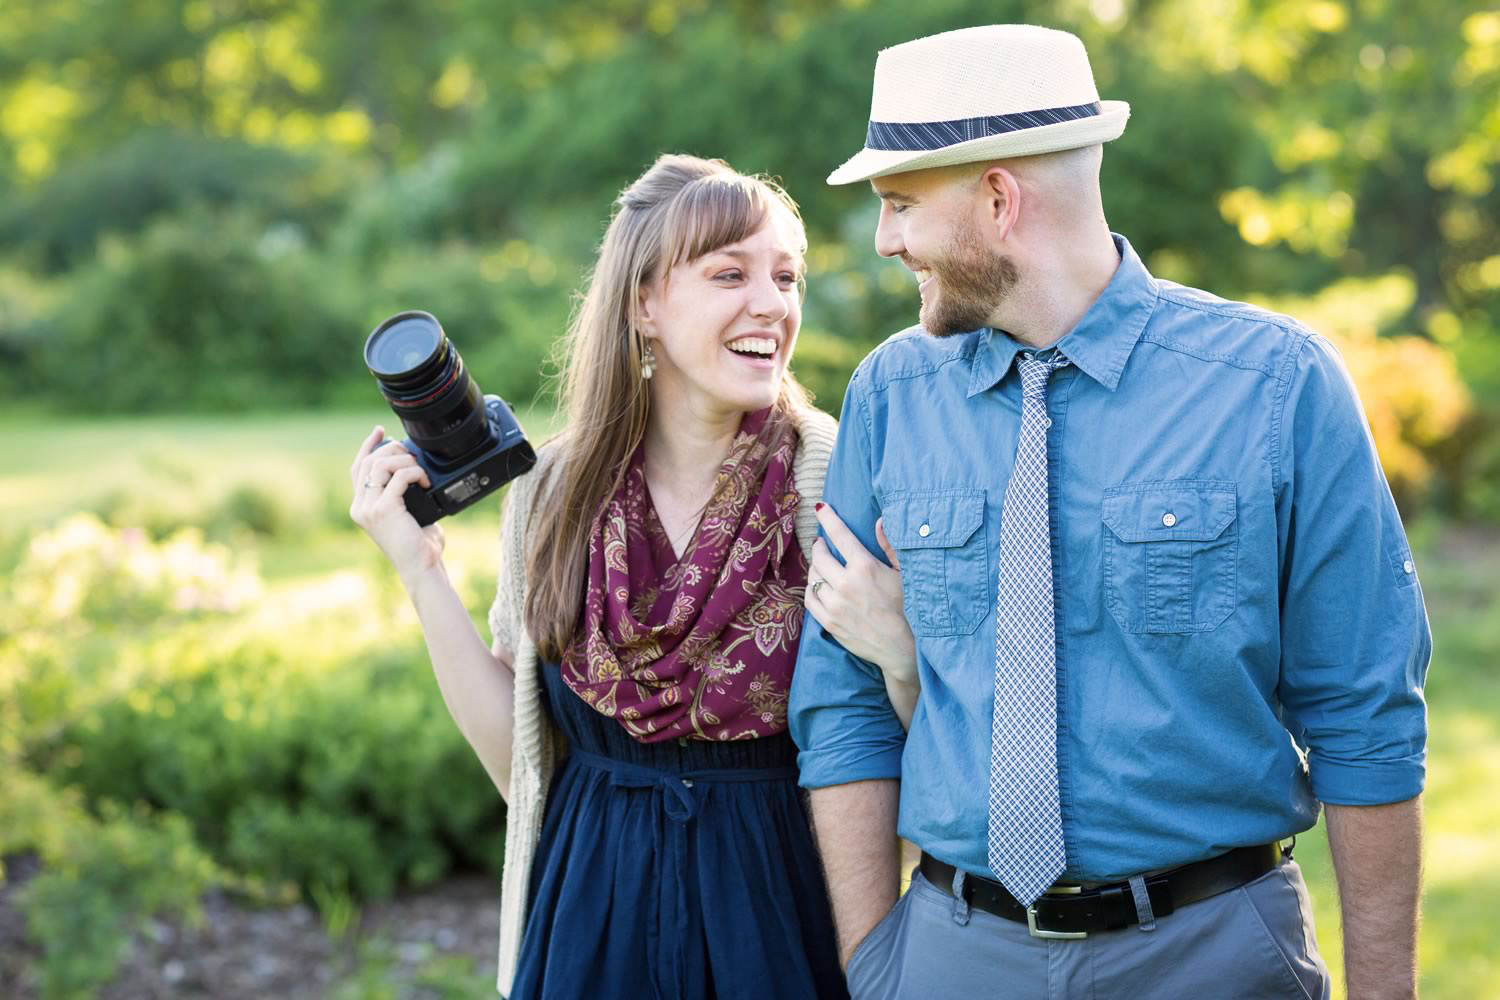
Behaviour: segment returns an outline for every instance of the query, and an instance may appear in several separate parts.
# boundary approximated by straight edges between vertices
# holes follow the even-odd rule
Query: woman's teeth
[[[728,344],[729,349],[738,353],[764,357],[769,357],[775,354],[777,346],[774,340],[766,338],[742,338]]]

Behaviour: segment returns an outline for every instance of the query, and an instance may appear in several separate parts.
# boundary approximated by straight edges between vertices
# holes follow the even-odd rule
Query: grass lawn
[[[253,540],[270,600],[346,570],[367,568],[376,557],[368,541],[347,526],[348,465],[359,442],[375,423],[397,429],[389,411],[373,408],[367,412],[244,417],[182,417],[63,422],[15,414],[0,415],[0,429],[10,446],[11,458],[0,472],[0,537],[8,537],[11,552],[31,532],[76,509],[138,511],[167,523],[201,523],[241,488],[279,505],[280,531]],[[1418,532],[1419,568],[1437,643],[1427,690],[1431,725],[1427,811],[1425,918],[1422,933],[1422,994],[1429,998],[1500,997],[1500,923],[1494,915],[1500,891],[1500,806],[1500,675],[1500,533],[1433,524]],[[1332,968],[1341,964],[1336,898],[1325,838],[1320,828],[1299,838],[1296,853],[1312,888],[1322,949]],[[444,523],[452,551],[463,549],[480,562],[493,559],[497,504],[491,499]],[[534,442],[551,430],[551,413],[521,414]]]
[[[0,473],[0,535],[13,541],[67,513],[81,510],[116,511],[117,521],[137,519],[149,524],[212,523],[214,510],[239,490],[271,501],[286,528],[256,545],[261,571],[270,583],[361,565],[372,547],[346,518],[351,488],[347,471],[363,438],[378,423],[391,437],[405,434],[388,408],[364,411],[238,417],[214,415],[67,421],[0,414],[0,429],[10,446],[13,458]],[[498,526],[497,502],[490,498],[443,522],[451,542],[493,543]],[[533,443],[546,439],[555,421],[551,410],[518,414]]]
[[[364,436],[378,423],[392,436],[405,436],[389,409],[373,408],[363,411],[234,417],[217,415],[153,417],[75,421],[0,413],[0,424],[12,455],[0,475],[0,514],[12,529],[47,521],[62,513],[96,507],[122,495],[154,500],[165,507],[218,500],[237,487],[249,485],[275,493],[295,514],[310,515],[332,490],[347,507],[348,468]],[[545,410],[518,414],[533,441],[544,439],[553,427],[553,413]],[[460,521],[476,512],[473,508],[458,517]]]

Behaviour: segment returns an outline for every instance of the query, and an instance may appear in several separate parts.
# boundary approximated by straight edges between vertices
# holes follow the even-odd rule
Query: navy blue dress
[[[530,903],[511,1000],[806,1000],[847,997],[821,870],[798,786],[795,746],[787,735],[719,744],[691,739],[644,745],[628,736],[619,723],[592,710],[565,685],[556,664],[542,664],[546,708],[569,746],[549,791],[530,887]]]

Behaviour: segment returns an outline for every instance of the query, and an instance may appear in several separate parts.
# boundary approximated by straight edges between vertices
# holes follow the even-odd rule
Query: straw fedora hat
[[[866,147],[826,178],[833,186],[911,170],[1053,152],[1105,142],[1121,136],[1130,112],[1127,102],[1100,101],[1083,43],[1071,33],[1030,25],[991,25],[956,30],[913,40],[881,51],[877,59]]]

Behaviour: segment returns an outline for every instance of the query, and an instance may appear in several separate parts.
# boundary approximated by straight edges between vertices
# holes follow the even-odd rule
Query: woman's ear
[[[635,324],[638,331],[643,337],[656,337],[655,325],[654,321],[656,308],[658,303],[656,285],[652,283],[643,283],[639,286],[635,314]]]

